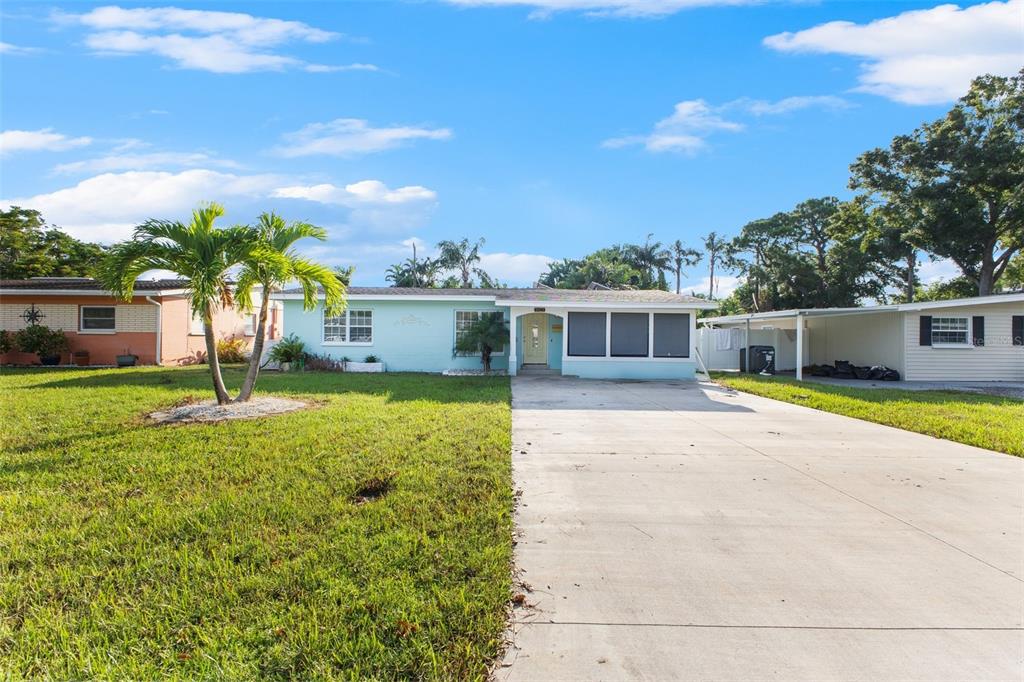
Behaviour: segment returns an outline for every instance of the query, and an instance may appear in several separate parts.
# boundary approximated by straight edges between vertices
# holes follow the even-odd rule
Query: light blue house
[[[492,369],[506,369],[511,375],[544,369],[582,378],[685,379],[695,376],[696,311],[715,306],[701,299],[662,291],[530,289],[442,289],[349,287],[347,310],[336,316],[326,315],[321,303],[312,311],[303,311],[301,292],[285,291],[272,296],[284,304],[284,333],[299,336],[312,353],[359,361],[372,354],[384,363],[387,371],[440,372],[450,370],[482,368],[479,356],[454,353],[457,336],[483,314],[501,312],[509,324],[511,343],[492,356]]]

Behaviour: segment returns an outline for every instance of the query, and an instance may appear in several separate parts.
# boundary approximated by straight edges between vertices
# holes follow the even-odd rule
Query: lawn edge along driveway
[[[926,391],[901,390],[897,388],[865,388],[802,383],[790,378],[712,373],[713,379],[720,384],[736,390],[832,413],[838,414],[1017,456],[1024,457],[1024,402],[1013,398],[946,390]]]

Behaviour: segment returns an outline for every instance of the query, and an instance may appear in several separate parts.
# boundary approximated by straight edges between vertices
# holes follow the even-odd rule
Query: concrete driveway
[[[1021,680],[1024,676],[1024,460],[861,421],[696,383],[583,381],[554,377],[513,378],[513,462],[516,485],[521,489],[517,559],[529,606],[514,610],[514,643],[496,677],[511,680],[613,679],[804,680],[899,679],[948,680]]]

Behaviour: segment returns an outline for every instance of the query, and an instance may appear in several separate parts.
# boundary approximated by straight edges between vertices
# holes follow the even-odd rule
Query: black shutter
[[[1024,346],[1024,315],[1016,315],[1012,317],[1012,344],[1016,346]]]
[[[920,322],[919,345],[924,346],[931,346],[932,320],[932,316],[920,316]]]
[[[985,320],[984,316],[973,316],[972,323],[973,345],[978,346],[985,346]]]

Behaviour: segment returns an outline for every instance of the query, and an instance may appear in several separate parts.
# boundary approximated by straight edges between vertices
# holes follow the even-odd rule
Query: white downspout
[[[804,337],[804,318],[803,313],[797,313],[796,320],[796,377],[797,381],[803,381],[803,359]]]
[[[156,365],[162,365],[162,304],[154,299],[150,296],[146,296],[145,300],[157,307],[157,320],[156,343]]]

